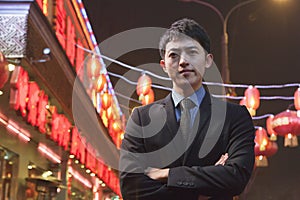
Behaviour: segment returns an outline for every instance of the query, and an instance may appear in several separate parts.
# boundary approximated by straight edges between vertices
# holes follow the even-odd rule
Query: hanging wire
[[[253,116],[252,119],[254,120],[258,120],[267,118],[273,115],[274,114],[263,114],[265,115],[257,116]]]
[[[135,99],[129,97],[120,93],[116,92],[115,92],[117,96],[119,96],[123,98],[134,102],[137,103],[141,104],[141,102]]]
[[[169,81],[172,80],[168,77],[161,76],[146,70],[142,69],[129,65],[117,60],[111,58],[102,54],[101,55],[97,55],[104,59],[114,63],[131,70],[136,71],[140,73],[144,72],[145,73],[151,76],[161,80]],[[248,84],[250,85],[244,84],[232,84],[213,82],[206,82],[204,81],[203,83],[204,85],[213,86],[228,87],[233,88],[231,87],[238,88],[247,88],[254,84]],[[268,85],[254,85],[256,88],[261,89],[266,89],[275,88],[275,89],[291,87],[300,87],[300,83],[288,83],[290,84],[286,84],[274,85],[276,84]],[[96,53],[93,51],[88,49],[81,46],[77,44],[74,44],[79,48],[80,48],[89,53]],[[115,74],[114,74],[115,76],[117,75]]]

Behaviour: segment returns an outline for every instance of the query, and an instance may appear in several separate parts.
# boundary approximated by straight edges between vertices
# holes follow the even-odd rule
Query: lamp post
[[[228,53],[228,37],[227,28],[228,20],[230,16],[234,11],[243,6],[253,2],[257,0],[248,0],[240,3],[236,5],[232,8],[230,10],[226,15],[224,18],[224,16],[218,8],[217,8],[213,5],[207,2],[200,0],[181,0],[179,1],[186,2],[194,2],[205,6],[210,8],[211,9],[215,12],[216,12],[220,19],[222,23],[223,27],[223,31],[221,41],[221,64],[222,69],[221,73],[222,77],[224,83],[230,83],[230,74],[229,70]]]

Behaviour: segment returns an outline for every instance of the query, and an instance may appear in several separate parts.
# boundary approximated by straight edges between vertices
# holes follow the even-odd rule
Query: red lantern
[[[300,87],[295,91],[294,96],[294,104],[296,109],[299,110],[300,110]]]
[[[100,114],[99,114],[105,127],[108,127],[108,123],[109,119],[108,120],[106,112],[108,111],[101,109],[100,112]]]
[[[105,92],[101,94],[101,104],[102,108],[106,110],[107,109],[112,105],[112,95],[110,93],[106,92]]]
[[[149,93],[151,88],[152,81],[150,77],[148,75],[144,74],[141,74],[143,75],[139,77],[137,85],[136,90],[138,96],[143,95],[145,95]]]
[[[255,135],[255,142],[258,146],[259,144],[259,148],[262,152],[263,151],[265,150],[267,145],[269,141],[266,130],[264,128],[260,127],[256,130]]]
[[[251,109],[255,110],[259,107],[260,103],[260,95],[259,91],[256,87],[250,86],[245,90],[244,96],[245,94],[246,100],[246,106]]]
[[[97,92],[101,92],[103,90],[106,83],[106,78],[105,74],[103,74],[101,73],[93,82],[93,87],[96,91]]]
[[[296,111],[293,111],[287,110],[276,115],[273,120],[272,123],[272,127],[273,129],[277,134],[285,137],[285,142],[284,146],[288,146],[293,147],[298,146],[297,134],[298,135],[300,135],[300,113]]]
[[[274,118],[274,115],[270,115],[267,119],[266,124],[267,131],[270,136],[270,140],[272,141],[276,141],[277,139],[277,133],[273,130],[272,126],[272,122]]]
[[[122,125],[120,122],[121,121],[113,121],[111,127],[112,125],[112,130],[116,133],[118,133],[122,131],[123,130]]]
[[[97,55],[93,54],[92,57],[91,55],[87,62],[87,74],[89,78],[94,79],[100,75],[100,71],[102,67],[102,65],[100,59]]]
[[[106,116],[108,120],[114,119],[113,118],[113,110],[111,105],[108,109],[107,107],[106,114]]]
[[[264,128],[260,127],[256,130],[255,135],[255,157],[256,166],[261,167],[263,167],[268,166],[268,162],[267,157],[268,157],[276,153],[278,148],[276,143],[269,141],[266,130]]]
[[[8,64],[6,59],[2,52],[0,52],[0,90],[3,87],[8,80],[9,76]]]
[[[256,166],[260,167],[264,167],[268,166],[268,162],[267,157],[270,157],[274,155],[278,150],[278,146],[276,142],[270,141],[269,141],[267,145],[265,150],[263,151],[261,151],[258,144],[255,145],[255,160]]]
[[[149,93],[145,95],[141,95],[140,98],[141,102],[142,100],[142,105],[146,105],[152,103],[154,100],[154,92],[151,88],[149,92]]]

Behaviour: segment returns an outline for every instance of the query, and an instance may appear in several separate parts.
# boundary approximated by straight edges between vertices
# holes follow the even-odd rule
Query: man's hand
[[[215,167],[217,165],[223,165],[224,167],[226,160],[227,162],[228,157],[228,153],[225,153],[225,154],[221,156],[221,158],[215,163]]]
[[[152,179],[156,180],[160,180],[164,181],[167,180],[169,172],[169,168],[165,169],[152,168],[150,167],[145,170],[145,174]]]
[[[215,163],[215,167],[217,165],[223,165],[224,167],[226,160],[227,162],[228,157],[228,153],[225,153],[225,154],[221,156],[219,160]],[[201,195],[199,195],[198,198],[198,200],[209,200],[210,197]]]

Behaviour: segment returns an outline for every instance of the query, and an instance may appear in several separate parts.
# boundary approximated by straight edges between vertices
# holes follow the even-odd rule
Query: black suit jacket
[[[246,108],[242,106],[222,101],[212,97],[207,92],[200,106],[199,111],[196,117],[193,129],[190,135],[189,145],[184,146],[181,139],[178,122],[176,120],[174,105],[170,95],[163,99],[146,106],[139,107],[134,110],[127,124],[125,137],[122,142],[120,164],[120,184],[122,195],[125,200],[131,200],[144,199],[159,200],[176,199],[197,200],[199,195],[209,196],[213,199],[232,199],[233,196],[241,193],[245,187],[251,175],[254,164],[254,127],[250,116]],[[144,174],[147,167],[166,168],[170,168],[168,180],[164,181],[153,180]],[[215,166],[221,155],[227,153],[230,155],[224,166],[221,165]]]

